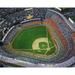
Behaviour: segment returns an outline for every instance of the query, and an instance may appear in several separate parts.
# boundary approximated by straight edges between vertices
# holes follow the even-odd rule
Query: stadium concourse
[[[0,9],[2,11],[0,15],[1,17],[1,29],[3,29],[3,36],[1,40],[0,53],[0,61],[6,63],[13,65],[23,66],[28,67],[68,67],[73,65],[74,63],[75,65],[75,32],[73,26],[75,25],[73,24],[62,14],[58,11],[56,9],[50,8],[9,8],[6,9]]]

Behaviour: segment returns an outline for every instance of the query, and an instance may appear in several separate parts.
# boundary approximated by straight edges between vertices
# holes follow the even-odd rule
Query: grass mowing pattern
[[[12,43],[13,50],[14,49],[21,51],[31,52],[35,54],[45,54],[46,53],[48,55],[54,53],[55,51],[55,47],[53,42],[52,41],[51,37],[48,33],[49,36],[47,36],[46,27],[44,26],[33,26],[35,27],[31,27],[23,29],[18,35],[17,34]],[[33,41],[37,39],[37,38],[41,38],[39,37],[45,37],[49,39],[48,42],[49,40],[49,47],[50,47],[54,46],[54,47],[50,49],[47,53],[45,52],[48,50],[46,49],[41,49],[40,47],[40,50],[34,50],[32,49],[32,45]]]

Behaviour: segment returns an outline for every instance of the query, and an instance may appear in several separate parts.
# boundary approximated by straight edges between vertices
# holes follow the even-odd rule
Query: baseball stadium
[[[5,17],[7,19],[4,22],[6,21],[8,29],[4,35],[1,41],[2,41],[3,45],[0,47],[1,51],[0,57],[0,61],[3,62],[10,64],[19,65],[17,66],[34,67],[67,67],[75,63],[75,30],[72,23],[61,13],[58,10],[49,8],[25,8],[23,9],[19,9],[22,11],[16,10],[19,11],[14,13],[16,14],[10,14]],[[13,7],[12,9],[14,9]],[[17,20],[15,20],[16,18]],[[14,22],[16,21],[16,23]]]

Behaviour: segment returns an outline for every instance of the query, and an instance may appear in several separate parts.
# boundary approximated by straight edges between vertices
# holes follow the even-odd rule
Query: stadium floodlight
[[[55,8],[58,9],[59,11],[63,10],[61,8],[57,7]]]
[[[74,22],[69,16],[69,20],[73,25],[74,23]]]
[[[26,11],[34,9],[32,8],[27,8],[23,10],[25,10]]]

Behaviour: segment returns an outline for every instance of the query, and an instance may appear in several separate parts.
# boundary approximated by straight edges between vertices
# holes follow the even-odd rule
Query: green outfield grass
[[[36,54],[44,54],[49,55],[54,53],[56,49],[54,44],[51,38],[51,37],[48,32],[46,26],[31,26],[33,27],[26,28],[22,30],[22,31],[17,33],[15,37],[13,38],[12,42],[11,46],[12,44],[12,48],[17,50],[18,52],[18,50],[21,51],[30,52]],[[32,48],[32,46],[33,42],[37,39],[39,38],[46,38],[47,39],[48,37],[48,42],[43,42],[47,40],[43,40],[41,41],[40,39],[38,46],[38,47],[37,49],[37,44],[34,44]],[[38,43],[39,42],[36,42],[34,43]],[[34,46],[34,50],[33,48]]]

